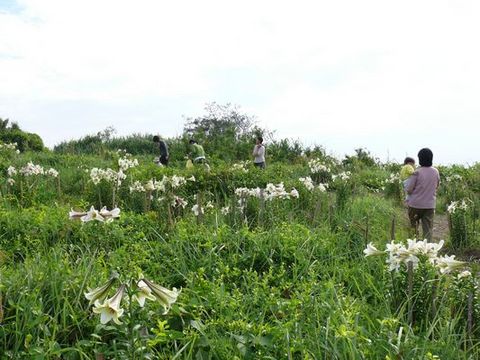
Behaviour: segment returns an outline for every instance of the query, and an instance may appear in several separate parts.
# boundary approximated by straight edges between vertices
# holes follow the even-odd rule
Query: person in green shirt
[[[194,164],[205,164],[206,162],[205,152],[203,148],[200,144],[198,144],[196,140],[192,139],[189,141],[190,147],[190,158]]]

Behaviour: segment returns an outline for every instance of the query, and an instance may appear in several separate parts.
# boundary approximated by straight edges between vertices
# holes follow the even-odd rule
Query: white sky
[[[202,115],[205,102],[236,103],[249,113],[257,116],[260,125],[276,131],[277,137],[290,137],[308,144],[319,143],[338,156],[352,153],[355,148],[364,147],[380,158],[402,160],[407,155],[415,156],[421,147],[429,146],[434,151],[436,163],[473,163],[479,161],[480,99],[480,48],[477,43],[480,32],[480,1],[440,0],[391,1],[387,0],[284,1],[258,0],[127,1],[117,0],[0,0],[0,117],[16,121],[26,130],[39,133],[49,147],[65,139],[77,138],[113,125],[121,135],[136,132],[155,132],[169,137],[181,133],[184,121],[181,115],[193,116]]]

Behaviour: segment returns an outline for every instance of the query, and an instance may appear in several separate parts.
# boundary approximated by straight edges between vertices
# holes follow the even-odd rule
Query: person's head
[[[418,154],[419,162],[420,166],[424,167],[428,167],[432,166],[433,154],[433,153],[430,149],[426,148],[424,148],[420,150]]]
[[[256,144],[259,145],[263,143],[263,138],[260,136],[259,135],[256,139]]]
[[[414,159],[410,157],[406,157],[404,161],[404,165],[410,165],[414,166],[415,165],[415,161]]]
[[[196,140],[192,139],[190,139],[189,142],[190,145],[196,144],[198,142]]]
[[[160,142],[160,137],[156,135],[154,136],[153,137],[153,142],[157,143]]]

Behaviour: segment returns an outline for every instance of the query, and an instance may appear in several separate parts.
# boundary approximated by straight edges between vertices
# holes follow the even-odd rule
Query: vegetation
[[[256,129],[247,117],[238,117],[245,133],[230,127],[232,123],[206,117],[188,121],[184,137],[169,142],[174,162],[170,168],[154,165],[149,135],[116,139],[111,132],[60,145],[54,152],[16,152],[14,146],[0,147],[0,359],[9,359],[341,359],[468,359],[480,357],[480,297],[477,284],[477,265],[466,262],[446,262],[444,255],[479,247],[479,166],[441,168],[442,186],[439,191],[438,212],[450,217],[451,234],[438,254],[445,266],[418,253],[404,261],[397,257],[399,270],[393,270],[383,256],[364,258],[393,241],[406,247],[408,235],[397,164],[382,164],[363,149],[340,161],[326,155],[322,148],[306,149],[281,141],[269,146],[269,155],[276,152],[265,171],[254,168],[251,163],[230,161],[247,160]],[[209,172],[202,166],[186,169],[181,148],[190,135],[200,138],[212,160]],[[104,292],[100,302],[91,301],[104,285]],[[137,299],[143,294],[145,306]]]

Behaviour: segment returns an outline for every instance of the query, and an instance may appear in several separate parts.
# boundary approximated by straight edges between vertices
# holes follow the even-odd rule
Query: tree
[[[183,133],[183,137],[187,140],[193,138],[204,145],[207,154],[211,157],[217,157],[227,161],[232,160],[244,159],[249,155],[256,136],[270,137],[271,134],[256,126],[254,116],[249,115],[241,111],[239,106],[228,103],[223,105],[213,102],[206,104],[205,109],[206,114],[195,118],[187,118]]]

